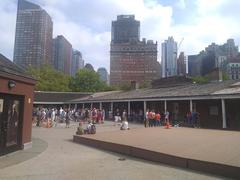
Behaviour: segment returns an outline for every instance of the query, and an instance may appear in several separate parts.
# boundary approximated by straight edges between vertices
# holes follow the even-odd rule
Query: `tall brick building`
[[[112,21],[112,37],[110,55],[110,85],[119,85],[125,83],[135,82],[140,84],[145,82],[149,82],[160,77],[160,65],[157,60],[157,43],[155,43],[151,40],[146,41],[145,37],[141,42],[140,39],[140,22],[135,20],[134,15],[122,15],[117,17],[117,21]]]

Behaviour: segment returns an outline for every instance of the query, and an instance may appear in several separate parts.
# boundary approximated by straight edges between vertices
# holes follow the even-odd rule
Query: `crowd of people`
[[[186,116],[185,125],[192,127],[196,127],[199,128],[200,126],[200,113],[199,113],[195,111],[191,112],[187,112]]]
[[[49,108],[39,107],[34,109],[33,114],[34,121],[36,122],[36,126],[44,126],[56,127],[58,123],[66,123],[66,128],[70,128],[70,121],[79,122],[90,122],[94,124],[97,123],[104,123],[106,115],[105,110],[103,109],[91,108],[93,109],[83,108],[76,109],[72,108]],[[128,121],[134,121],[134,119],[133,118],[139,117],[135,121],[143,123],[145,127],[154,127],[172,124],[176,126],[183,126],[181,125],[192,127],[200,127],[200,123],[199,118],[200,114],[197,112],[187,112],[185,118],[184,122],[179,123],[173,122],[173,117],[168,111],[164,112],[156,111],[154,109],[146,111],[145,116],[143,111],[139,110],[138,113],[132,113],[136,111],[127,112],[126,109],[118,109],[118,108],[113,111],[113,114],[109,111],[108,117],[114,119],[114,125],[120,124],[123,128],[121,129],[128,129]]]
[[[160,111],[156,111],[155,113],[154,109],[150,111],[149,108],[146,112],[146,114],[144,122],[144,126],[147,127],[153,127],[165,125],[170,123],[169,120],[170,122],[169,116],[169,112],[167,111],[164,113],[160,113]]]
[[[57,108],[51,108],[37,107],[39,108],[34,108],[33,113],[33,119],[35,123],[36,121],[36,126],[42,126],[43,124],[47,124],[51,126],[57,126],[58,123],[66,123],[66,128],[70,128],[70,121],[78,122],[80,121],[87,122],[91,120],[94,123],[104,123],[105,117],[105,111],[103,108],[102,110],[94,108],[92,109],[84,108],[78,109],[64,108],[60,107],[59,109]]]

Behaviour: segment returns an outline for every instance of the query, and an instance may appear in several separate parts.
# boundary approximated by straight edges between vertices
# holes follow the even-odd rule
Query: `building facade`
[[[140,22],[135,20],[135,16],[133,15],[120,15],[118,16],[117,17],[117,21],[113,21],[112,24],[112,39],[111,39],[113,43],[128,43],[130,39],[140,40]]]
[[[169,37],[167,41],[166,39],[164,43],[162,43],[162,76],[163,78],[166,77],[176,76],[177,74],[177,44],[174,40],[173,37]]]
[[[32,147],[32,139],[31,135],[32,131],[32,117],[33,97],[33,93],[36,82],[33,78],[26,74],[24,70],[2,55],[0,54],[0,109],[0,156],[20,149],[26,149]]]
[[[184,52],[181,52],[177,60],[177,66],[178,68],[177,69],[178,75],[186,75],[186,58],[184,54]]]
[[[229,79],[236,80],[236,79],[240,79],[240,62],[234,62],[236,63],[230,62],[232,63],[228,63],[227,67],[227,71]]]
[[[75,75],[79,69],[83,69],[84,67],[84,60],[83,60],[81,52],[77,50],[73,50],[72,53],[71,69],[71,76],[75,76]]]
[[[155,43],[151,40],[146,41],[145,37],[141,42],[140,39],[140,22],[135,20],[134,15],[123,15],[117,17],[117,21],[112,21],[112,39],[110,47],[110,85],[119,85],[127,83],[135,82],[140,84],[149,82],[154,79],[160,77],[160,65],[157,60],[157,42]]]
[[[54,37],[53,44],[53,60],[55,69],[64,73],[65,74],[70,75],[71,68],[72,54],[72,46],[70,43],[64,36],[60,35],[55,38]]]
[[[37,5],[24,0],[19,0],[18,3],[17,15],[15,40],[13,61],[20,66],[24,68],[29,67],[27,66],[39,67],[44,64],[48,64],[53,65],[52,58],[52,40],[53,24],[51,18],[46,11]]]
[[[107,83],[108,83],[108,73],[106,69],[107,68],[100,67],[102,68],[98,68],[97,73],[98,73],[101,80]]]
[[[93,64],[87,63],[86,63],[84,67],[84,68],[95,72],[95,70],[93,66],[91,65]]]
[[[240,62],[239,57],[239,53],[238,46],[236,46],[234,40],[232,39],[228,39],[227,42],[222,45],[218,45],[215,43],[210,44],[208,47],[206,47],[204,51],[201,51],[198,55],[194,56],[198,58],[193,61],[189,61],[188,59],[188,65],[190,68],[189,75],[193,76],[198,75],[202,76],[207,74],[214,70],[216,68],[218,68],[226,74],[230,74],[227,67],[229,63],[234,62]],[[187,58],[191,60],[193,56],[190,56]],[[200,67],[200,73],[195,69],[199,69]]]

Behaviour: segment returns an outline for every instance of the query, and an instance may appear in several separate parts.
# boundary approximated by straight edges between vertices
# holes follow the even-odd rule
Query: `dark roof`
[[[39,91],[35,91],[34,94],[34,103],[45,103],[43,104],[50,103],[63,103],[74,99],[81,98],[91,95],[93,93],[89,93],[73,92],[53,92]]]
[[[204,84],[185,84],[181,86],[159,88],[157,89],[143,89],[128,91],[115,91],[111,93],[94,96],[94,94],[90,96],[82,98],[82,99],[73,100],[72,102],[83,102],[90,101],[88,102],[105,101],[111,100],[116,101],[126,100],[149,99],[156,99],[163,98],[161,99],[182,98],[202,97],[211,96],[233,95],[237,95],[236,94],[240,96],[240,86],[239,81],[236,81],[231,80],[227,81],[219,82],[215,82]],[[235,86],[232,85],[235,84]]]
[[[191,84],[192,82],[193,81],[189,78],[184,76],[172,76],[174,77],[169,77],[157,79],[152,81],[151,86],[152,84],[152,88],[156,88],[169,87],[173,87],[186,84]]]
[[[0,55],[0,74],[6,74],[15,75],[30,79],[34,79],[30,75],[26,73],[26,71],[11,61],[1,54]]]

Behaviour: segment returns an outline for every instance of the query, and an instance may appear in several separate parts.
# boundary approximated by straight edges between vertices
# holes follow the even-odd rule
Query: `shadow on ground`
[[[48,145],[49,144],[41,139],[37,138],[32,138],[33,145],[32,148],[26,150],[22,150],[12,153],[6,155],[2,157],[0,157],[0,169],[1,169],[14,165],[21,163],[37,156],[41,153],[45,151],[47,149]]]

